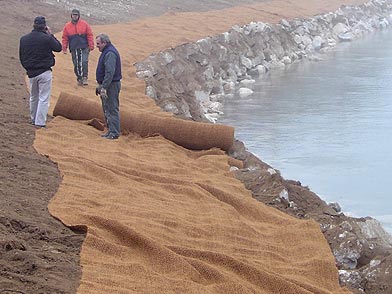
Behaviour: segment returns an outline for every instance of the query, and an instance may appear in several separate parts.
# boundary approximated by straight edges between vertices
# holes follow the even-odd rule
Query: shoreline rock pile
[[[358,6],[343,6],[336,11],[319,15],[306,19],[281,20],[279,24],[271,24],[260,22],[252,22],[243,26],[234,26],[227,32],[214,36],[205,38],[193,43],[188,43],[153,54],[141,62],[136,63],[136,76],[146,82],[146,94],[153,99],[163,110],[179,116],[199,121],[206,120],[216,123],[221,113],[221,103],[228,97],[232,96],[239,84],[239,95],[243,97],[253,93],[249,87],[254,81],[251,76],[262,75],[273,68],[282,67],[306,58],[319,59],[319,54],[330,50],[339,43],[353,40],[375,31],[389,27],[391,20],[392,5],[387,1],[374,0]]]

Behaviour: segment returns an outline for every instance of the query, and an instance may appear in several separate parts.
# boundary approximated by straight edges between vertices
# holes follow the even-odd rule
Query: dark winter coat
[[[62,45],[54,36],[43,31],[38,30],[34,30],[28,34],[24,36],[20,39],[19,54],[20,61],[22,65],[26,70],[29,78],[35,77],[52,68],[55,64],[55,60],[54,56],[53,51],[58,52],[62,51]]]

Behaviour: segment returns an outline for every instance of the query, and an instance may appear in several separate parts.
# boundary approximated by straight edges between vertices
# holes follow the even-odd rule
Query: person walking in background
[[[71,21],[66,24],[63,29],[62,40],[62,49],[64,54],[66,54],[68,46],[72,55],[72,59],[74,66],[74,72],[77,78],[78,85],[88,85],[88,62],[89,52],[94,49],[94,42],[92,30],[89,24],[85,21],[80,19],[80,13],[78,9],[73,9],[71,13]]]
[[[55,60],[53,52],[61,52],[62,46],[52,33],[50,29],[46,24],[46,19],[42,16],[37,16],[34,20],[33,31],[26,35],[20,38],[19,55],[20,61],[27,73],[30,83],[30,111],[31,123],[38,127],[46,127],[47,114],[49,107],[52,82],[52,72],[51,67],[55,66]]]
[[[96,78],[98,85],[96,89],[96,95],[100,95],[104,114],[108,129],[107,133],[103,134],[102,137],[109,139],[117,139],[120,134],[120,125],[119,102],[119,94],[121,87],[121,78],[122,80],[120,54],[112,44],[109,38],[106,34],[99,34],[96,38],[96,45],[101,53],[96,70]]]

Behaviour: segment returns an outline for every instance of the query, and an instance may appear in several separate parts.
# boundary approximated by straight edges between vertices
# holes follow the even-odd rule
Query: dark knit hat
[[[71,15],[79,15],[80,17],[80,11],[77,9],[73,9],[71,13]]]
[[[37,25],[46,25],[46,21],[44,16],[37,16],[34,20],[34,24]]]

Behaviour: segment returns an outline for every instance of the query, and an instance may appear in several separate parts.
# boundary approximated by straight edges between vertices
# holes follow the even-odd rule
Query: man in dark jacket
[[[49,27],[47,27],[45,17],[41,16],[37,16],[34,21],[33,30],[28,34],[20,38],[19,56],[21,64],[25,69],[29,78],[30,84],[30,111],[31,123],[38,127],[45,127],[50,100],[52,80],[52,72],[51,67],[55,66],[55,60],[53,51],[60,52],[62,48],[61,44],[52,33]]]
[[[96,38],[96,45],[101,53],[96,70],[96,79],[98,83],[96,90],[96,95],[101,95],[102,106],[108,129],[108,132],[101,136],[107,139],[117,139],[120,134],[119,96],[119,94],[121,87],[121,82],[122,77],[121,70],[121,62],[119,53],[115,47],[111,43],[109,37],[105,34],[99,34]]]

